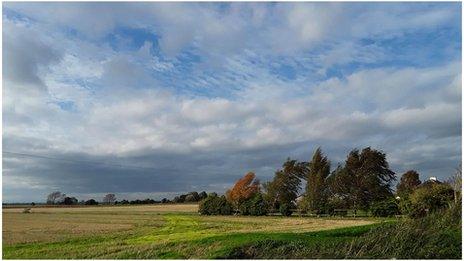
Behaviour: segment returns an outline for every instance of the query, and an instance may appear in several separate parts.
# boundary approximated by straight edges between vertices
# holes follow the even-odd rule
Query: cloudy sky
[[[112,192],[119,198],[159,198],[189,191],[216,191],[221,193],[247,171],[254,171],[262,181],[268,180],[287,157],[308,161],[317,146],[321,146],[335,167],[352,148],[374,147],[385,152],[393,170],[399,174],[411,169],[417,170],[423,179],[433,176],[443,179],[450,176],[461,160],[461,3],[374,3],[286,3],[282,4],[250,3],[219,4],[115,3],[3,3],[3,202],[43,201],[49,192],[56,189],[83,200]]]

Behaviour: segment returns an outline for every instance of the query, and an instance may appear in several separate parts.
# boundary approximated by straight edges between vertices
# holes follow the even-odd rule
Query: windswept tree
[[[295,160],[288,159],[283,165],[282,170],[276,171],[273,180],[264,184],[265,193],[265,197],[268,202],[272,208],[277,209],[283,204],[293,205],[298,195],[300,189],[301,183],[301,179],[304,178],[305,168],[305,163],[301,163]]]
[[[116,200],[116,198],[115,194],[110,194],[112,193],[105,195],[105,197],[103,199],[103,203],[106,204],[114,204]]]
[[[421,184],[421,182],[419,178],[419,173],[413,170],[408,171],[402,175],[400,181],[397,186],[396,194],[401,197],[408,197],[413,191],[416,188]]]
[[[66,196],[67,195],[59,191],[57,191],[50,193],[47,197],[47,204],[58,204],[62,202]]]
[[[325,157],[319,147],[315,152],[313,156],[311,161],[307,164],[306,179],[307,180],[305,196],[305,201],[308,205],[308,208],[312,210],[321,210],[326,206],[328,197],[328,188],[327,179],[330,173],[330,163],[326,156]]]
[[[237,209],[241,203],[249,199],[255,195],[259,191],[260,185],[259,180],[257,180],[255,175],[253,172],[249,172],[243,177],[237,181],[233,187],[226,192],[226,197],[229,202]]]
[[[395,173],[389,169],[389,165],[386,159],[386,154],[368,147],[359,152],[357,149],[351,151],[347,157],[344,167],[339,167],[333,174],[334,176],[330,178],[332,191],[345,200],[349,205],[355,209],[368,209],[371,203],[385,199],[393,195],[391,187],[392,183],[395,179]]]

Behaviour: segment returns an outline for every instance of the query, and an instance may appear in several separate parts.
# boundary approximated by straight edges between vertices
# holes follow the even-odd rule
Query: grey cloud
[[[46,87],[39,73],[39,71],[42,67],[46,69],[50,65],[57,62],[61,59],[62,55],[59,51],[55,49],[42,40],[42,38],[38,33],[33,30],[29,29],[24,25],[9,23],[11,22],[5,22],[3,29],[3,50],[4,54],[3,59],[3,72],[4,80],[11,81],[15,83],[26,85],[33,88],[38,88],[42,91],[46,91]],[[6,84],[5,88],[9,88],[8,84]]]

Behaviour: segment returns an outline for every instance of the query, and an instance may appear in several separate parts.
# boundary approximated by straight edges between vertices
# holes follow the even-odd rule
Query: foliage
[[[196,202],[200,200],[199,194],[196,192],[191,192],[187,194],[185,198],[185,202]]]
[[[334,210],[337,209],[346,209],[347,207],[346,201],[342,198],[337,195],[333,195],[329,197],[328,200],[326,208],[326,213],[329,214],[333,214]]]
[[[114,204],[116,200],[116,198],[115,194],[110,193],[106,195],[105,195],[102,201],[105,204]]]
[[[340,167],[332,174],[336,176],[330,178],[332,192],[345,199],[350,206],[355,209],[368,209],[371,203],[383,200],[392,196],[391,184],[395,179],[395,173],[389,169],[389,165],[386,159],[386,155],[379,151],[367,147],[360,152],[356,149],[351,151],[346,159],[344,167]]]
[[[415,218],[424,216],[428,212],[433,212],[446,207],[453,201],[454,197],[454,191],[449,184],[443,183],[437,183],[426,186],[422,186],[418,188],[412,193],[410,198],[412,207],[411,208],[410,216]]]
[[[393,198],[387,200],[376,202],[372,205],[370,209],[373,216],[376,217],[392,217],[399,214],[400,212],[398,202]]]
[[[330,173],[330,163],[326,156],[323,155],[321,150],[319,147],[315,152],[311,161],[307,164],[306,179],[307,181],[305,197],[306,200],[302,202],[309,204],[307,208],[314,211],[321,212],[326,207],[328,196],[328,191],[327,178]]]
[[[98,202],[97,201],[93,199],[90,199],[84,202],[86,203],[83,204],[88,205],[98,205]]]
[[[61,191],[57,191],[50,193],[47,197],[47,204],[58,204],[62,202],[66,196],[65,194],[60,192]]]
[[[296,208],[299,214],[305,214],[309,212],[310,212],[310,205],[308,201],[307,197],[303,196],[300,200],[297,200],[296,204]]]
[[[75,205],[79,202],[78,201],[75,197],[65,197],[63,201],[62,200],[61,204],[66,205]]]
[[[230,202],[237,210],[241,204],[255,195],[259,190],[259,182],[256,178],[255,174],[252,172],[250,172],[236,182],[233,187],[226,192],[226,199]]]
[[[208,196],[208,197],[201,201],[200,200],[199,207],[199,213],[202,215],[231,215],[233,210],[232,209],[232,205],[226,200],[225,196],[209,195]]]
[[[199,200],[202,200],[206,198],[207,197],[207,193],[205,191],[201,191],[203,192],[199,193]]]
[[[268,212],[268,207],[261,193],[256,193],[252,198],[242,203],[239,207],[240,214],[244,215],[259,216],[263,216],[267,214]]]
[[[416,187],[417,188],[421,183],[421,182],[419,178],[419,174],[415,171],[414,170],[410,170],[405,173],[402,176],[397,186],[396,194],[401,197],[406,197],[410,195]]]
[[[462,194],[462,167],[460,164],[458,168],[457,167],[454,173],[447,182],[453,188],[454,192],[454,199],[455,203],[457,203],[461,200]]]
[[[444,209],[428,215],[424,218],[412,220],[407,220],[396,223],[388,223],[373,230],[364,236],[355,240],[350,245],[345,247],[346,254],[345,258],[406,259],[461,259],[461,219],[462,215],[461,210],[461,206],[457,204],[453,204],[449,209]]]
[[[290,203],[285,203],[281,204],[279,208],[279,212],[284,216],[290,216],[293,212],[294,205],[293,205]]]
[[[251,200],[247,200],[243,202],[239,205],[238,210],[238,211],[240,214],[245,216],[250,215],[251,204]]]
[[[461,236],[462,232],[461,223],[461,208],[459,204],[454,204],[451,208],[433,213],[424,218],[415,220],[407,220],[396,222],[387,222],[380,225],[366,226],[311,233],[303,240],[296,239],[288,240],[282,238],[276,239],[265,239],[238,246],[230,251],[224,258],[235,259],[312,259],[318,258],[327,259],[461,259],[462,255]]]
[[[412,210],[412,204],[410,199],[408,198],[410,197],[402,197],[404,198],[400,198],[398,202],[398,205],[400,213],[404,215],[408,215]]]
[[[273,180],[264,184],[265,198],[268,203],[272,209],[278,209],[280,205],[285,204],[293,204],[298,196],[299,190],[300,190],[301,180],[304,176],[305,167],[305,163],[300,163],[295,160],[286,159],[288,160],[283,164],[283,169],[276,172]]]

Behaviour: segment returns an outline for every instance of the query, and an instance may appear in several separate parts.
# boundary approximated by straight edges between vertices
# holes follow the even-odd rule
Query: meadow
[[[121,259],[142,258],[165,259],[190,258],[237,258],[244,257],[243,247],[269,242],[287,247],[293,243],[304,244],[307,249],[318,248],[334,248],[366,233],[383,221],[370,218],[317,218],[293,216],[289,217],[273,216],[260,217],[240,216],[198,216],[196,204],[164,204],[162,205],[78,207],[70,208],[32,208],[30,213],[23,213],[23,208],[3,208],[3,259],[30,259],[34,258],[51,259]],[[320,255],[306,257],[308,258],[329,257],[319,250]]]

